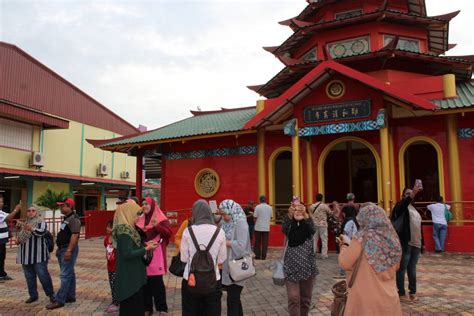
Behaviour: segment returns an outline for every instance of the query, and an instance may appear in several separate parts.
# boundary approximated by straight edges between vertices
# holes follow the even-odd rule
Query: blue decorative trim
[[[257,153],[257,146],[241,146],[239,147],[220,148],[205,150],[201,150],[181,152],[173,152],[164,154],[164,158],[167,160],[194,159],[198,158],[213,157],[220,157],[236,155],[251,155]]]
[[[463,138],[474,138],[474,128],[459,128],[458,131],[458,137],[462,139]]]
[[[333,134],[348,133],[362,131],[371,131],[378,130],[385,127],[385,109],[380,109],[375,120],[371,120],[348,123],[339,123],[309,127],[299,128],[299,136],[302,137]]]

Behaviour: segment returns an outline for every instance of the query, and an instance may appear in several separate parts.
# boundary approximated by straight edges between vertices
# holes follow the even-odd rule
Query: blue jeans
[[[71,299],[76,299],[76,280],[74,268],[78,254],[79,250],[79,246],[76,246],[71,253],[71,257],[69,261],[64,261],[64,256],[67,249],[66,247],[58,249],[58,260],[60,268],[60,278],[61,284],[59,289],[56,295],[56,301],[62,304],[65,304],[65,301]]]
[[[416,294],[416,266],[420,256],[421,252],[421,248],[419,248],[408,245],[403,251],[401,260],[400,267],[396,274],[396,280],[398,291],[400,296],[405,296],[405,274],[409,275],[408,276],[408,284],[409,294]]]
[[[48,297],[54,294],[53,283],[50,274],[48,270],[48,261],[44,261],[39,263],[27,265],[22,265],[27,284],[29,294],[30,298],[38,298],[37,283],[37,277],[38,277],[45,293]]]
[[[445,242],[447,234],[447,229],[448,229],[447,225],[440,224],[434,223],[433,226],[433,237],[435,245],[435,250],[438,251],[444,251],[445,249]]]

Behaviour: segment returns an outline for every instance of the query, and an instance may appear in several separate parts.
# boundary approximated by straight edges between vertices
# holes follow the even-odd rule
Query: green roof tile
[[[458,98],[448,99],[433,100],[433,103],[437,105],[442,109],[452,109],[468,107],[474,106],[474,81],[469,81],[467,82],[457,83],[456,88]]]
[[[103,144],[99,147],[104,147],[154,141],[194,136],[240,131],[247,122],[256,115],[256,107],[232,110],[225,110],[208,113],[204,112],[188,118],[154,130],[138,135]]]

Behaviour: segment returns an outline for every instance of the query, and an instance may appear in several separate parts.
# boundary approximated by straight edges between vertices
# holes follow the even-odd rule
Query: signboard
[[[362,100],[358,101],[354,101],[336,104],[324,105],[308,106],[304,108],[304,123],[314,123],[332,121],[348,120],[369,117],[371,114],[371,100]]]

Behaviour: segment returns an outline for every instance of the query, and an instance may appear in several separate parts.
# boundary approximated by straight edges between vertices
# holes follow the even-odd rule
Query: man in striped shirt
[[[16,214],[20,211],[22,205],[18,204],[10,214],[3,211],[4,203],[4,198],[0,195],[0,283],[5,281],[13,279],[8,276],[5,270],[6,246],[9,239],[9,230],[8,225],[11,220],[15,218]]]

